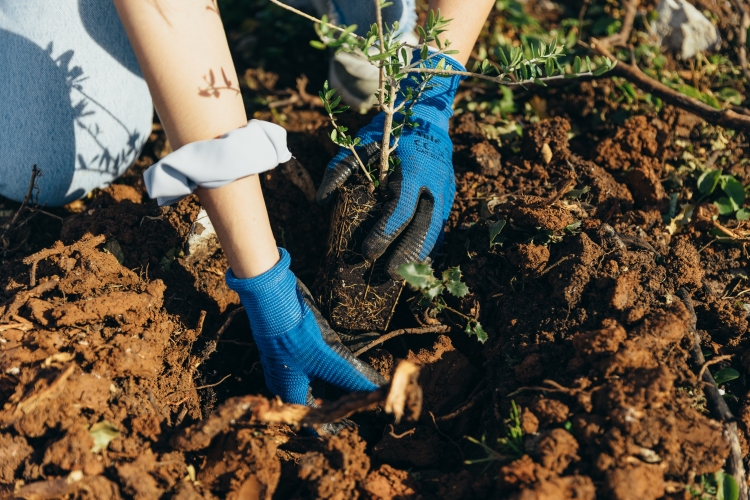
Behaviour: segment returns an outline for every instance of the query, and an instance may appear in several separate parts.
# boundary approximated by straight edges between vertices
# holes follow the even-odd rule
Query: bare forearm
[[[440,9],[441,16],[452,20],[441,39],[451,41],[451,49],[458,50],[458,54],[451,56],[464,65],[468,62],[472,50],[483,26],[495,1],[491,0],[430,0],[429,9],[436,11]]]
[[[114,0],[150,89],[154,103],[172,147],[176,149],[191,142],[213,139],[248,123],[234,68],[221,20],[212,0]],[[270,269],[278,260],[279,256],[271,230],[257,176],[249,176],[217,189],[198,189],[198,194],[214,225],[230,264],[237,277],[252,277]],[[205,169],[213,169],[216,165],[206,165]]]

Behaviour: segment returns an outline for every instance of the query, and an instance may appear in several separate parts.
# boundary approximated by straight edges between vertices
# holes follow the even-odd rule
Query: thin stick
[[[353,353],[355,357],[357,357],[374,347],[383,343],[393,338],[406,334],[417,334],[440,333],[446,333],[450,331],[450,327],[443,325],[438,325],[440,326],[417,328],[408,328],[396,330],[381,336],[362,348]]]
[[[750,13],[742,0],[731,0],[740,14],[740,25],[737,31],[738,58],[741,68],[745,74],[747,79],[750,80],[750,69],[748,68],[746,44],[747,44],[747,32],[750,27]]]
[[[204,325],[205,320],[207,313],[205,310],[202,310],[199,317],[195,330],[196,334],[196,337],[201,335]]]
[[[639,4],[639,0],[630,0],[625,5],[626,12],[621,30],[617,33],[603,39],[600,42],[610,46],[626,45],[630,36],[632,31],[635,18],[637,14],[637,9]]]
[[[322,20],[308,14],[289,5],[283,3],[278,0],[270,0],[271,2],[284,9],[292,12],[304,18],[309,20],[320,24],[324,24],[328,27],[343,32],[345,31],[345,29],[330,23],[323,23]],[[351,36],[355,37],[361,41],[365,39],[353,33],[350,33]]]
[[[241,306],[229,313],[227,318],[224,323],[216,333],[215,340],[218,340],[224,332],[232,323],[237,314],[245,310],[243,306]]]
[[[737,423],[726,402],[719,392],[710,370],[701,368],[701,380],[707,383],[703,392],[716,419],[723,422],[729,438],[730,454],[726,463],[726,471],[733,476],[740,490],[739,500],[748,500],[748,486],[746,480],[743,462],[743,456],[739,441]],[[701,347],[701,341],[696,327],[697,319],[690,294],[683,286],[676,292],[692,317],[689,326],[693,339],[690,353],[694,364],[702,366],[706,363]]]
[[[620,76],[633,83],[644,91],[652,94],[667,103],[692,113],[710,123],[727,128],[750,130],[750,117],[736,112],[730,109],[718,110],[684,94],[678,92],[646,75],[636,66],[632,66],[616,59],[602,42],[592,38],[591,46],[593,50],[617,63],[610,71],[611,75]]]
[[[470,401],[456,410],[446,415],[436,418],[437,421],[441,422],[450,420],[456,417],[465,412],[474,406],[478,400],[482,397],[487,393],[487,389],[486,389],[476,394]]]
[[[36,179],[40,172],[36,165],[33,165],[29,187],[21,205],[12,218],[8,226],[0,236],[0,243],[6,248],[5,240],[6,236],[13,227],[17,221],[17,220],[30,201],[33,191],[35,185]]]
[[[195,390],[199,390],[214,387],[220,384],[232,375],[228,374],[219,381],[215,383],[211,384],[204,385],[196,387]]]
[[[389,93],[389,100],[387,106],[384,98],[386,78],[385,62],[384,61],[379,64],[379,78],[378,97],[380,106],[385,115],[381,145],[381,150],[379,172],[379,184],[381,189],[385,189],[386,177],[388,170],[388,161],[390,154],[390,141],[393,116],[395,108],[395,87],[392,81]],[[384,54],[385,50],[384,44],[382,12],[380,2],[380,0],[374,0],[376,8],[376,22],[378,27],[379,45],[380,55]]]
[[[698,380],[702,380],[705,373],[709,366],[732,358],[732,355],[723,355],[709,360],[704,363],[701,368],[698,375]]]
[[[481,79],[507,86],[521,86],[533,84],[539,81],[545,82],[555,80],[565,79],[567,75],[563,74],[519,81],[512,81],[504,80],[504,78],[508,78],[508,74],[504,73],[498,76],[493,76],[465,71],[430,68],[415,68],[407,69],[405,68],[401,71],[411,73],[424,73],[442,75],[458,75]],[[576,74],[580,77],[587,76],[593,76],[593,72],[588,71]],[[616,67],[622,63],[619,61]]]

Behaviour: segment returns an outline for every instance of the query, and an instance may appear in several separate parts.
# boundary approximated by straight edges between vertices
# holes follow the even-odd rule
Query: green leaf
[[[574,73],[576,74],[580,73],[581,67],[581,58],[577,55],[574,60],[573,67]]]
[[[544,81],[538,78],[536,78],[535,77],[534,82],[539,85],[544,86],[546,87],[547,85]]]
[[[724,500],[739,500],[739,488],[736,481],[734,477],[729,474],[724,473],[723,477],[720,484],[721,486],[719,492],[717,492],[717,500],[719,497],[719,493],[721,493]]]
[[[491,247],[495,244],[495,240],[498,235],[506,225],[506,220],[502,219],[497,221],[490,224],[489,229],[489,243]]]
[[[486,331],[482,327],[481,323],[471,320],[467,325],[465,329],[465,333],[470,336],[476,336],[478,341],[483,344],[488,338]]]
[[[93,439],[94,445],[91,450],[94,454],[107,448],[108,444],[115,439],[119,437],[120,433],[118,429],[108,421],[104,420],[96,424],[95,424],[89,429],[89,433]]]
[[[336,129],[333,129],[330,134],[330,137],[333,142],[336,142],[338,135],[338,133]]]
[[[508,59],[503,49],[498,47],[497,49],[497,53],[498,57],[503,64],[507,66],[509,64]]]
[[[718,208],[720,215],[728,215],[733,213],[736,209],[734,204],[730,198],[726,197],[721,197],[713,203]]]
[[[717,93],[716,93],[719,99],[725,102],[736,105],[741,105],[743,98],[741,94],[736,90],[730,87],[720,89]]]
[[[312,40],[309,42],[312,47],[316,49],[322,50],[326,48],[326,45],[323,43],[319,41],[315,40]]]
[[[446,269],[443,273],[443,280],[449,293],[459,298],[464,296],[469,293],[469,289],[461,280],[461,274],[460,267],[457,266]]]
[[[587,193],[591,190],[589,186],[584,186],[583,188],[579,189],[573,189],[564,195],[571,198],[575,199],[579,199],[582,195]]]
[[[454,296],[459,298],[463,297],[469,293],[469,289],[467,285],[462,282],[458,281],[448,281],[446,284],[446,290]]]
[[[408,284],[417,289],[426,289],[437,281],[433,274],[433,271],[430,265],[417,263],[407,263],[399,266],[397,272],[405,279]]]
[[[330,100],[333,95],[335,94],[336,90],[337,89],[329,89],[325,94],[326,99],[329,100]]]
[[[553,59],[549,58],[547,58],[545,64],[545,72],[547,77],[553,76],[555,71],[555,67]]]
[[[722,385],[732,380],[738,379],[740,375],[738,371],[730,367],[720,370],[713,376],[717,386]]]
[[[591,71],[592,70],[592,66],[591,61],[589,56],[586,56],[586,60],[585,58],[586,64],[586,69],[587,71]]]
[[[605,66],[599,66],[592,72],[593,76],[600,76],[607,72],[610,69]]]
[[[738,220],[746,220],[750,219],[750,210],[748,209],[743,208],[739,210],[738,210],[736,214],[737,221]]]
[[[704,171],[697,181],[697,186],[701,194],[708,195],[712,194],[718,184],[720,180],[721,174],[721,170],[713,169]]]
[[[384,53],[380,53],[373,56],[368,56],[369,61],[379,61],[387,59],[391,57],[391,54],[388,52],[382,52]]]
[[[736,205],[736,210],[742,206],[745,200],[745,192],[743,186],[734,176],[724,175],[721,178],[721,188]]]
[[[421,59],[424,60],[428,58],[429,54],[429,50],[428,45],[423,45],[421,50],[420,55]]]

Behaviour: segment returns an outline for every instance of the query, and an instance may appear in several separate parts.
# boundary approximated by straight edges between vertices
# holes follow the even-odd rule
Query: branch
[[[660,98],[665,102],[690,112],[715,125],[733,129],[750,129],[750,116],[743,115],[729,109],[718,110],[693,98],[687,96],[674,90],[643,73],[638,67],[629,65],[617,60],[603,43],[593,38],[590,45],[597,53],[617,62],[610,72],[614,75],[620,76],[633,83],[643,90]]]
[[[600,40],[601,43],[611,47],[627,44],[629,38],[632,31],[635,18],[637,14],[637,9],[641,0],[628,0],[625,6],[626,11],[621,30],[617,33]]]
[[[747,54],[746,46],[747,42],[747,32],[750,27],[750,13],[742,0],[732,0],[732,1],[740,16],[740,24],[737,35],[738,37],[738,57],[740,65],[748,80],[750,80],[750,69],[748,69]]]
[[[520,86],[537,83],[537,81],[545,82],[555,80],[570,79],[570,75],[563,74],[519,81],[509,81],[503,79],[508,77],[508,74],[503,74],[495,77],[487,75],[465,71],[452,70],[429,68],[418,68],[406,69],[401,70],[410,73],[426,73],[444,76],[449,75],[459,75],[481,79],[508,86]],[[594,76],[591,71],[578,73],[575,77]],[[622,64],[618,62],[617,65]]]
[[[292,12],[304,18],[309,20],[320,24],[324,24],[328,27],[343,32],[345,31],[345,29],[330,23],[323,23],[322,20],[308,14],[289,5],[283,3],[278,0],[270,0],[271,2],[284,9]],[[354,37],[360,41],[364,41],[364,38],[354,33],[350,33],[350,36]]]

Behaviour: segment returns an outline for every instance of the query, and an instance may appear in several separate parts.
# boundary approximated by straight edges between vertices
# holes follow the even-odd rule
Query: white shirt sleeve
[[[168,205],[176,202],[192,193],[196,187],[213,188],[221,187],[235,180],[275,168],[278,164],[289,161],[292,156],[286,144],[286,130],[273,123],[252,119],[244,127],[230,131],[217,139],[194,142],[186,145],[168,155],[144,172],[144,179],[149,196],[157,199],[159,205]]]

